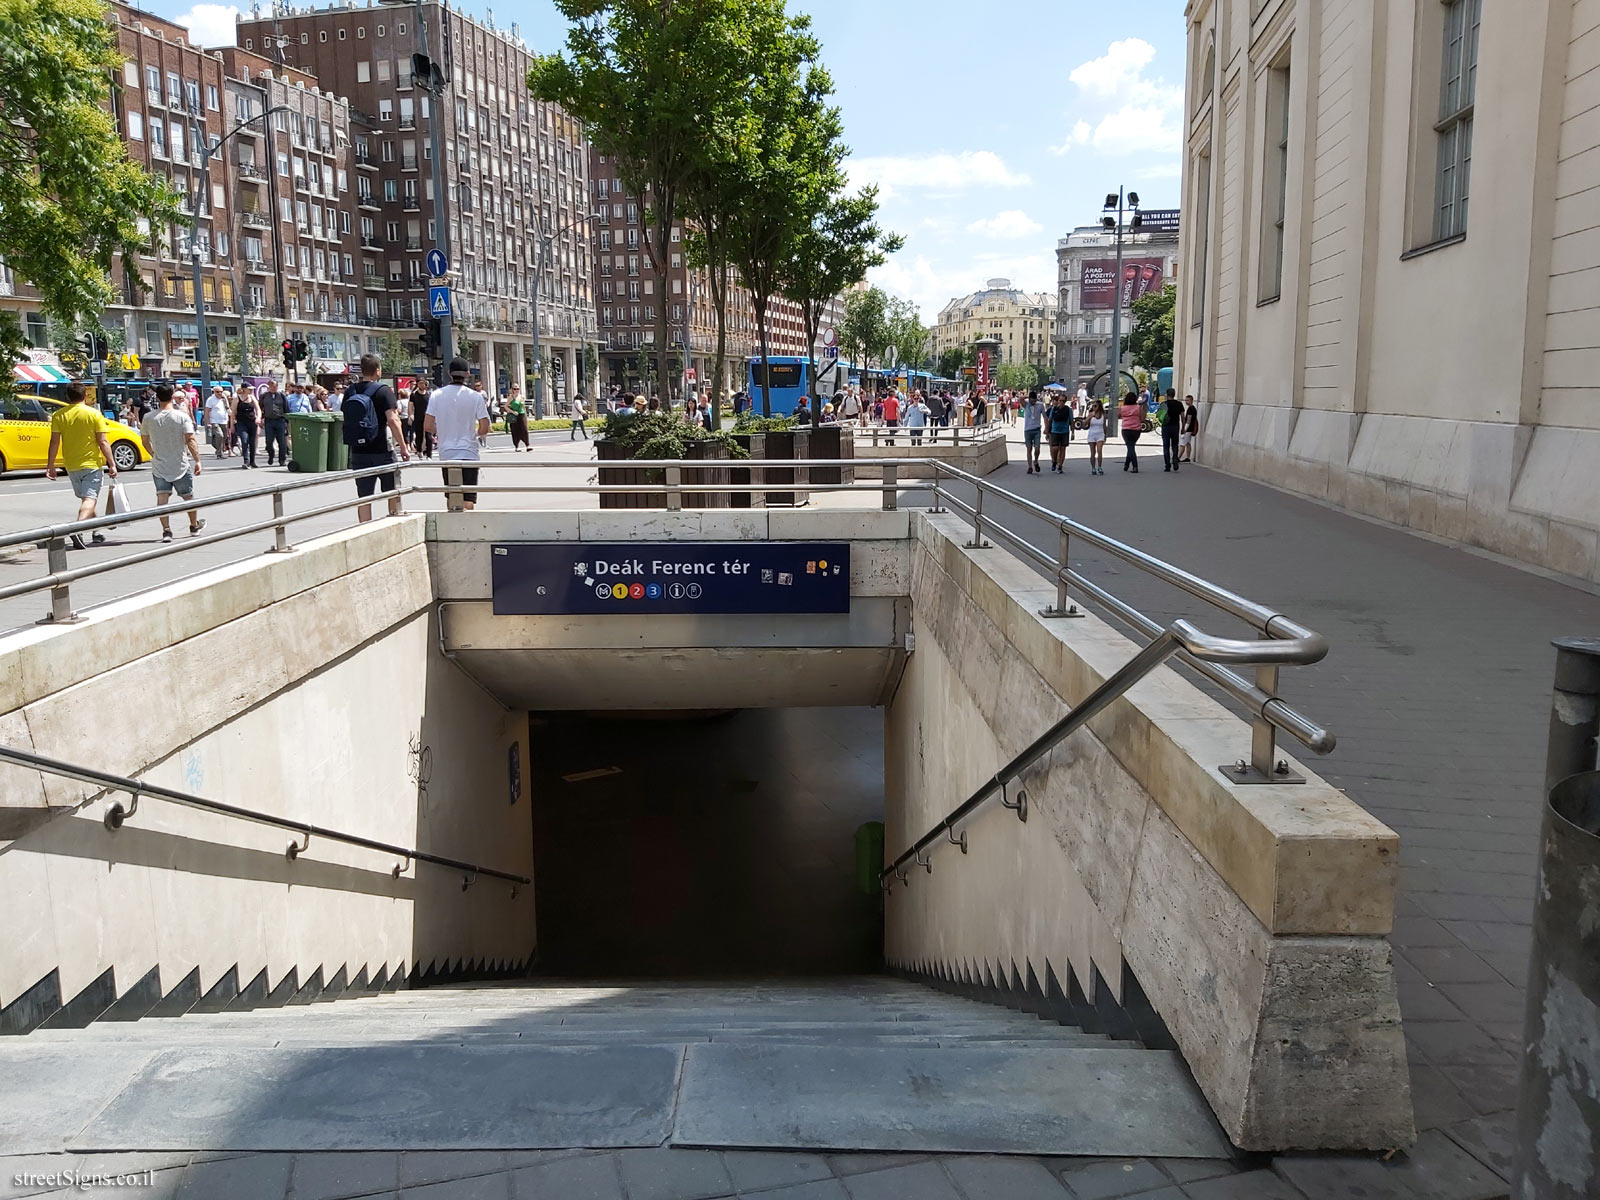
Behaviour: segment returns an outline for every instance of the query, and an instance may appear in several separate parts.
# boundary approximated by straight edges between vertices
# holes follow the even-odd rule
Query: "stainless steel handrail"
[[[971,548],[987,547],[986,534],[997,537],[1055,581],[1058,602],[1044,616],[1079,616],[1072,600],[1080,593],[1144,637],[1159,637],[1161,626],[1070,566],[1071,539],[1079,539],[1253,627],[1267,643],[1282,642],[1294,647],[1284,658],[1269,650],[1243,662],[1255,669],[1253,682],[1218,660],[1199,657],[1181,645],[1175,653],[1249,712],[1252,729],[1251,756],[1222,768],[1233,783],[1286,783],[1300,780],[1277,755],[1276,734],[1284,731],[1314,752],[1325,754],[1335,747],[1334,735],[1285,704],[1277,695],[1279,666],[1317,660],[1327,652],[1326,638],[1285,616],[937,458],[909,456],[903,458],[642,460],[538,459],[454,463],[431,459],[314,476],[224,496],[0,536],[0,548],[43,540],[50,548],[50,574],[0,589],[0,600],[49,589],[52,620],[72,620],[69,586],[73,581],[222,540],[275,529],[277,550],[289,550],[286,531],[290,524],[384,499],[415,494],[526,494],[662,495],[669,511],[683,508],[685,495],[738,494],[792,490],[881,494],[883,509],[896,509],[901,493],[932,492],[934,512],[952,509],[974,526]],[[273,518],[75,569],[66,568],[65,536],[264,496],[273,499]],[[435,469],[441,471],[441,483],[406,483],[393,493],[341,501],[296,514],[284,513],[284,495],[292,491],[397,471],[412,478]],[[985,498],[1005,503],[1054,527],[1060,543],[1054,557],[983,511]],[[494,483],[493,472],[528,468],[586,473],[587,478],[571,483]],[[804,480],[811,468],[879,467],[881,480],[821,485]],[[732,468],[793,471],[795,480],[738,484],[705,477]],[[660,480],[638,484],[598,484],[596,470],[610,467],[660,472]],[[443,475],[452,467],[474,467],[489,476],[470,488]],[[927,467],[930,479],[901,480],[903,468]],[[977,502],[968,504],[951,485],[971,486]]]
[[[959,846],[964,854],[968,850],[966,830],[957,838],[957,827],[994,794],[1000,793],[1004,806],[1018,813],[1019,820],[1027,820],[1028,802],[1025,789],[1019,789],[1013,801],[1009,787],[1037,762],[1179,650],[1203,661],[1242,664],[1280,663],[1309,664],[1321,660],[1326,649],[1292,641],[1259,642],[1219,638],[1203,633],[1187,621],[1177,620],[1010,761],[880,872],[880,883],[890,887],[894,878],[907,882],[907,866],[914,863],[932,873],[931,849],[944,841]]]
[[[0,761],[94,785],[108,791],[128,792],[134,803],[129,809],[116,802],[106,812],[105,825],[115,832],[136,812],[140,798],[158,799],[294,832],[309,839],[313,837],[364,848],[420,862],[471,873],[463,887],[480,875],[524,886],[532,883],[529,877],[400,846],[209,799],[144,781],[88,768],[0,744]],[[293,862],[306,848],[293,840],[285,854]],[[397,878],[401,868],[397,865],[393,873]]]

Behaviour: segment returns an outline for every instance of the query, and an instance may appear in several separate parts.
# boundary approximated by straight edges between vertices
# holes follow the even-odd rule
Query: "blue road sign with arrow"
[[[450,287],[446,286],[429,286],[429,308],[430,316],[436,318],[445,318],[451,315]]]
[[[437,278],[445,276],[448,272],[448,260],[442,249],[436,247],[429,250],[426,256],[426,266],[430,276]]]

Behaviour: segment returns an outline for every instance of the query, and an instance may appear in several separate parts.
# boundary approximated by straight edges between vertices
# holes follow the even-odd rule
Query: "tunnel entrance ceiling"
[[[584,977],[685,978],[861,973],[881,969],[882,919],[879,899],[855,886],[854,830],[883,815],[883,729],[881,712],[860,708],[746,710],[678,721],[593,719],[565,713],[533,718],[530,739],[539,970],[545,973]]]

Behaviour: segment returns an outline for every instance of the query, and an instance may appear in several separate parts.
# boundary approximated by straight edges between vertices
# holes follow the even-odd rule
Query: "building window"
[[[131,109],[127,114],[128,122],[128,135],[131,140],[143,140],[144,134],[143,118],[140,112]]]
[[[355,65],[357,82],[362,83],[370,82],[371,76],[370,60],[360,60]]]
[[[1435,126],[1437,140],[1434,240],[1442,240],[1466,233],[1467,221],[1476,72],[1482,0],[1452,0],[1444,5],[1444,23],[1439,120]]]
[[[1270,69],[1267,78],[1266,113],[1267,151],[1263,182],[1262,225],[1259,299],[1263,302],[1280,298],[1284,262],[1290,119],[1289,102],[1290,71],[1285,67]]]

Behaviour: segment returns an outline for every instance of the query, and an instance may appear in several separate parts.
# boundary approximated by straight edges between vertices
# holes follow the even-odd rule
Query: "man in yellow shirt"
[[[66,388],[67,404],[52,415],[50,422],[51,433],[47,455],[47,478],[56,479],[58,453],[70,480],[74,494],[79,500],[78,521],[95,518],[98,498],[105,473],[115,480],[117,471],[105,430],[104,418],[88,400],[87,390],[83,384],[74,382]],[[77,549],[85,548],[81,536],[74,535],[70,544]],[[105,542],[105,534],[95,531],[91,540],[97,544]],[[108,501],[108,516],[113,510],[113,505]]]

